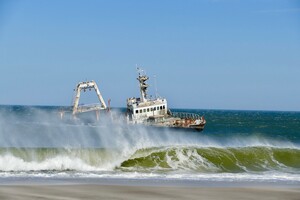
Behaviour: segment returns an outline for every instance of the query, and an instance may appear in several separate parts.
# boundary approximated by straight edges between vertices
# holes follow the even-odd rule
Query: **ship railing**
[[[195,119],[195,120],[197,119],[201,119],[201,116],[197,114],[193,113],[179,112],[172,112],[170,113],[172,117],[179,118],[191,119]]]
[[[77,111],[78,112],[87,112],[95,110],[101,110],[106,108],[103,108],[102,104],[98,103],[93,103],[95,104],[86,104],[78,106]]]

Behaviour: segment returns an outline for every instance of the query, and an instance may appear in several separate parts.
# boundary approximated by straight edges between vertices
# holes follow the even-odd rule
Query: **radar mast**
[[[146,83],[146,82],[149,78],[145,73],[143,69],[139,68],[137,68],[138,73],[138,77],[137,79],[139,82],[140,91],[141,95],[141,102],[147,102],[147,89],[149,85],[147,84]]]

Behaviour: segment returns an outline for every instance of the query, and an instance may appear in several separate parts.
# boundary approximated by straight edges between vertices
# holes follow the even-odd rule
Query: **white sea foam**
[[[48,170],[46,171],[53,170],[61,171],[68,170],[89,171],[93,171],[102,170],[104,169],[94,167],[89,165],[85,163],[80,159],[78,158],[74,158],[66,156],[57,156],[53,158],[49,158],[45,160],[40,162],[36,161],[31,161],[29,162],[17,157],[7,154],[3,156],[0,156],[0,171],[37,171]]]
[[[300,174],[278,173],[274,173],[272,172],[252,174],[246,173],[208,173],[210,174],[205,173],[201,174],[187,173],[165,174],[157,173],[149,173],[127,172],[96,171],[82,172],[64,172],[54,173],[34,172],[28,171],[30,172],[0,172],[0,178],[25,178],[29,177],[34,178],[62,178],[69,179],[84,178],[85,180],[90,179],[94,180],[97,179],[130,179],[134,180],[138,179],[147,180],[163,180],[180,181],[184,180],[191,181],[199,181],[222,182],[222,181],[229,182],[272,182],[276,183],[280,181],[289,183],[300,184]]]
[[[168,165],[173,169],[171,170],[182,170],[189,171],[194,170],[192,171],[198,170],[202,167],[202,171],[215,171],[215,172],[219,171],[218,167],[216,166],[200,155],[198,154],[195,148],[188,149],[182,148],[176,148],[175,151],[175,155],[170,155],[167,151],[166,157],[166,161]]]

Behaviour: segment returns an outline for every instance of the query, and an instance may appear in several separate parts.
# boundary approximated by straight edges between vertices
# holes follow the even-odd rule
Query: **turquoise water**
[[[5,177],[58,177],[131,178],[158,179],[227,180],[234,181],[247,180],[300,182],[300,112],[229,111],[219,110],[173,110],[184,112],[194,112],[205,116],[207,124],[203,132],[178,131],[170,129],[153,129],[149,127],[126,125],[123,117],[124,109],[114,109],[112,115],[101,112],[101,120],[96,122],[94,113],[80,116],[75,120],[67,113],[60,119],[59,111],[63,108],[55,107],[0,106],[0,176]]]

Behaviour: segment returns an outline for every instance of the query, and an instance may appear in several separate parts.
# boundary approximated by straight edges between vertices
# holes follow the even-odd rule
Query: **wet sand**
[[[243,199],[252,200],[300,200],[300,188],[287,188],[283,187],[281,188],[261,187],[257,188],[253,187],[189,187],[163,186],[142,186],[110,185],[84,184],[75,185],[0,185],[0,200],[6,200],[10,199],[17,200],[33,200],[37,199],[52,200],[67,200],[88,199],[92,200],[101,199],[110,199],[119,200],[123,199],[138,200],[156,199],[169,200],[173,199],[222,200],[238,200]]]

